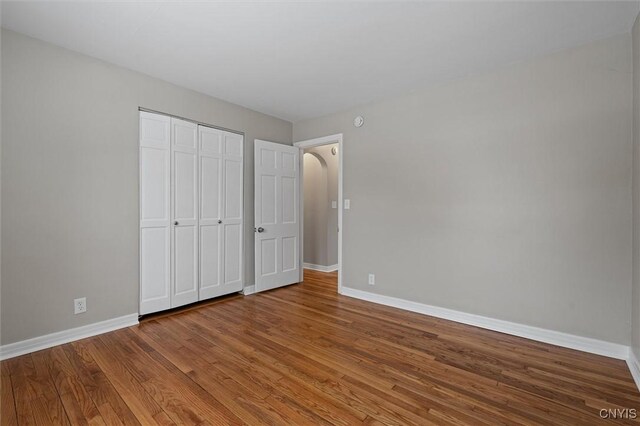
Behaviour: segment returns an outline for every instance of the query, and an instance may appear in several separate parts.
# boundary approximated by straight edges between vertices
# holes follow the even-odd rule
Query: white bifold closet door
[[[236,134],[157,114],[140,112],[140,314],[146,314],[242,290],[243,282],[243,136]]]
[[[198,301],[198,175],[197,124],[185,121],[171,118],[172,136],[171,150],[172,158],[171,178],[172,232],[171,249],[172,255],[172,301],[171,306],[175,307]]]
[[[170,277],[171,249],[171,205],[170,176],[171,124],[170,117],[140,112],[140,145],[139,156],[140,180],[140,315],[171,308],[171,281]]]
[[[200,126],[200,182],[202,203],[200,209],[200,298],[205,299],[242,290],[243,286],[242,256],[243,252],[243,155],[243,136],[203,126]]]

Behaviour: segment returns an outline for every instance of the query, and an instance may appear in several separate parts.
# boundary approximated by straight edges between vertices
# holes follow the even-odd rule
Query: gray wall
[[[2,214],[2,345],[41,335],[138,312],[138,106],[245,132],[245,284],[254,283],[253,210],[253,142],[255,138],[291,143],[292,123],[262,114],[12,32],[3,30],[2,35]],[[88,313],[73,316],[73,298],[87,296]]]
[[[640,357],[640,14],[632,28],[633,62],[633,272],[632,303],[632,348],[637,358]]]
[[[330,150],[338,144],[331,144],[305,150],[304,163],[304,262],[324,266],[332,266],[338,264],[338,208],[332,208],[332,201],[338,201],[338,170],[339,166],[338,155],[333,155]]]
[[[632,203],[631,191],[632,153],[631,36],[622,35],[437,87],[320,118],[294,124],[294,141],[344,132],[344,197],[351,199],[351,209],[344,212],[343,259],[343,284],[349,287],[481,315],[628,345],[631,337]],[[354,128],[351,123],[357,114],[365,117],[364,127]],[[367,273],[376,273],[376,286],[367,286]]]

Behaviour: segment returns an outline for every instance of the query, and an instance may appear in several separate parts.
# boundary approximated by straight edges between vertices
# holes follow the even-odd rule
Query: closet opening
[[[178,307],[241,291],[244,283],[243,270],[244,259],[243,234],[243,177],[244,137],[241,133],[225,130],[194,121],[141,109],[139,113],[139,209],[140,229],[139,240],[140,274],[139,315],[144,315]]]

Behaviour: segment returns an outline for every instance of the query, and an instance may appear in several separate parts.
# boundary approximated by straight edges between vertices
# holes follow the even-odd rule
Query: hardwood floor
[[[247,297],[234,296],[169,315],[150,318],[135,326],[1,362],[1,425],[32,424],[342,424],[594,424],[606,422],[598,417],[601,409],[627,408],[640,410],[640,396],[624,362],[557,347],[336,295],[336,274],[306,271],[304,283]],[[610,424],[637,424],[628,419],[605,421]]]

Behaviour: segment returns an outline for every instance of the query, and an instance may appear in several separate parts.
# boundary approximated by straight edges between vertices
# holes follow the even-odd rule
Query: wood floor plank
[[[142,377],[141,384],[145,389],[172,419],[175,423],[190,424],[206,422],[209,418],[218,423],[239,423],[236,417],[215,398],[204,390],[176,367],[155,351],[143,349],[146,344],[137,337],[134,333],[127,330],[121,330],[111,335],[104,335],[100,336],[126,367],[135,376]]]
[[[49,356],[49,366],[56,388],[71,424],[103,425],[104,421],[101,416],[94,402],[85,387],[77,376],[73,367],[61,347],[56,347],[50,351],[46,351]]]
[[[102,342],[101,340],[94,340],[88,346],[89,352],[98,365],[105,373],[116,390],[133,413],[134,415],[141,423],[150,425],[156,423],[156,416],[163,412],[161,408],[146,391],[142,385],[131,375],[125,367]]]
[[[47,411],[47,414],[52,424],[66,425],[70,424],[66,411],[56,387],[54,379],[50,372],[47,352],[43,351],[39,351],[32,354],[35,372],[38,380],[46,390],[45,395],[47,396],[39,398],[40,402],[43,403],[44,407]]]
[[[105,373],[99,367],[86,348],[86,346],[91,339],[85,339],[64,346],[65,352],[70,362],[78,372],[77,378],[70,378],[69,380],[78,393],[86,392],[90,397],[93,403],[104,420],[107,424],[120,422],[126,424],[135,425],[140,424],[129,408],[112,385]]]
[[[13,386],[11,382],[11,377],[7,368],[3,364],[0,386],[1,397],[0,404],[0,425],[4,426],[8,426],[17,424],[17,417],[13,391]]]
[[[146,318],[139,325],[1,362],[1,425],[46,424],[77,425],[146,424],[201,424],[442,425],[612,424],[598,417],[600,409],[640,409],[640,395],[624,361],[589,354],[342,296],[336,292],[337,274],[306,271],[304,283],[245,297],[234,295]],[[617,419],[614,424],[627,425],[640,424],[640,419]]]

